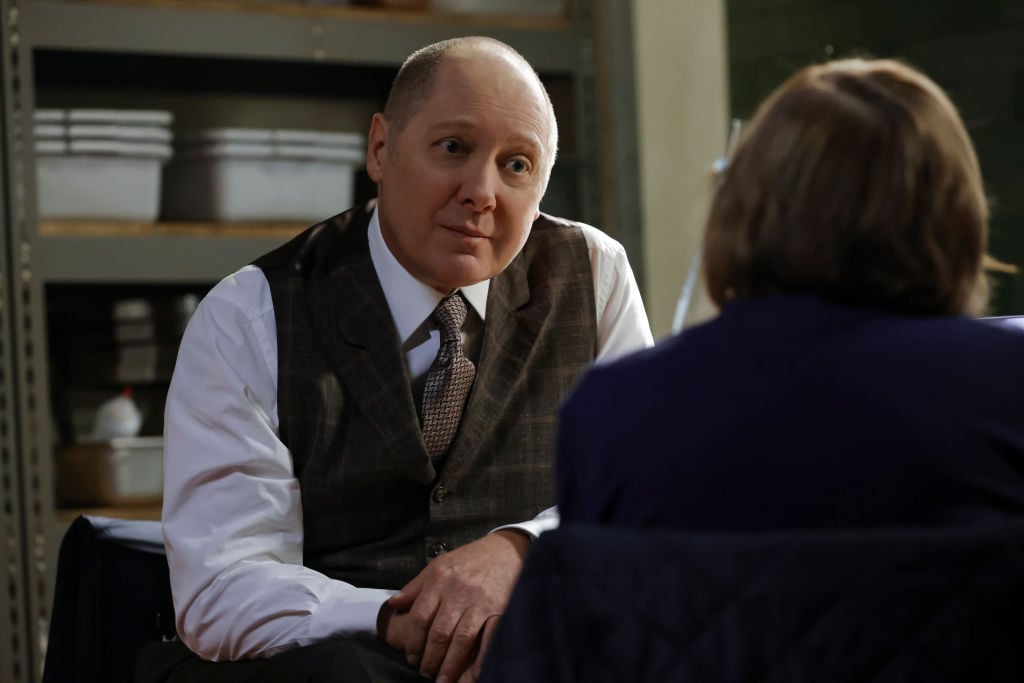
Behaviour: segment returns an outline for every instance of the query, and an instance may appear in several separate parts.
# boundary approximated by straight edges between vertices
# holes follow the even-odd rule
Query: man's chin
[[[500,272],[500,270],[486,267],[475,257],[469,256],[460,256],[444,270],[443,277],[437,279],[441,286],[434,286],[439,289],[443,287],[450,291],[461,287],[465,287],[491,279]]]

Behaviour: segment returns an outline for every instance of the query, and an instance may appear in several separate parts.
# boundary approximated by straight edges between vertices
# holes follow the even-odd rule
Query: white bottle
[[[142,415],[132,396],[131,388],[126,387],[121,394],[105,401],[98,408],[95,420],[93,437],[98,440],[107,440],[122,437],[136,437],[142,428]]]

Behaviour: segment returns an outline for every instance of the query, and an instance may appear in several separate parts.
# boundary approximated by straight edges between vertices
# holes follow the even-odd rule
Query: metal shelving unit
[[[300,232],[305,225],[249,225],[177,223],[138,224],[67,221],[41,223],[35,248],[37,276],[49,283],[213,283]]]
[[[3,214],[4,227],[0,304],[0,373],[0,445],[4,471],[0,499],[5,520],[17,519],[4,529],[4,561],[8,582],[4,597],[9,603],[11,627],[21,629],[3,634],[1,674],[13,681],[35,680],[40,672],[42,647],[47,627],[57,543],[51,530],[53,514],[52,468],[48,438],[49,415],[44,320],[40,296],[42,285],[32,272],[32,240],[35,230],[35,189],[30,118],[35,96],[31,76],[31,49],[20,22],[24,3],[17,0],[0,0],[3,90],[2,129],[4,184]]]
[[[0,535],[0,575],[3,585],[0,595],[0,681],[18,681],[27,678],[31,667],[27,634],[30,630],[25,597],[27,593],[25,581],[29,573],[23,509],[21,462],[15,438],[16,406],[15,384],[12,355],[13,345],[10,323],[13,303],[10,289],[12,260],[10,256],[10,230],[5,229],[0,237]],[[2,113],[0,117],[0,176],[4,181],[0,196],[0,218],[5,226],[15,226],[20,219],[16,207],[24,205],[15,197],[19,189],[16,180],[19,170],[11,167],[16,155],[12,146],[16,117],[20,108],[17,80],[11,74],[16,73],[20,52],[8,18],[18,8],[0,0],[0,42],[3,48],[0,63]]]
[[[487,34],[512,44],[546,77],[570,80],[575,143],[560,163],[574,187],[575,217],[603,227],[624,243],[642,282],[641,236],[632,77],[632,42],[629,0],[574,0],[568,17],[551,18],[450,16],[285,2],[250,3],[243,0],[0,0],[2,107],[0,111],[0,213],[4,227],[0,243],[0,536],[0,576],[0,682],[40,679],[58,543],[67,521],[55,512],[45,303],[45,285],[147,285],[212,283],[287,239],[304,226],[284,225],[127,224],[98,222],[39,222],[35,208],[35,169],[30,124],[36,96],[34,55],[87,53],[117,58],[162,57],[289,64],[301,67],[324,64],[389,73],[411,50],[436,40],[459,35]]]
[[[580,53],[571,22],[562,19],[486,18],[447,17],[413,12],[387,12],[339,7],[332,9],[292,3],[203,2],[199,0],[120,2],[37,0],[26,5],[23,22],[34,47],[74,50],[314,61],[323,62],[396,65],[419,46],[446,38],[483,32],[515,46],[541,72],[575,73],[579,67]]]

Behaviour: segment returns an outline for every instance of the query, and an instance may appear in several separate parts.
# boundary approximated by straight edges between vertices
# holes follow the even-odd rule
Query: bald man
[[[163,523],[180,643],[152,645],[139,657],[139,680],[228,681],[473,681],[533,537],[559,523],[553,504],[553,462],[557,407],[585,367],[652,344],[647,318],[623,247],[593,227],[540,214],[539,207],[555,160],[558,134],[550,99],[532,67],[512,48],[490,38],[452,39],[420,49],[400,69],[383,112],[372,117],[365,165],[379,192],[376,200],[328,219],[219,283],[201,303],[184,336],[167,401]]]

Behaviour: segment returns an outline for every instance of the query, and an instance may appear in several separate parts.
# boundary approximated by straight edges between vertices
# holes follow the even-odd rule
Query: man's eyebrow
[[[479,125],[471,119],[465,118],[454,118],[437,122],[428,126],[427,131],[428,136],[438,135],[455,131],[472,130],[479,128]],[[533,134],[526,134],[511,138],[512,144],[522,144],[530,147],[539,153],[543,153],[545,149],[545,145],[539,135]]]

